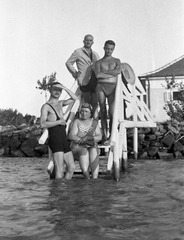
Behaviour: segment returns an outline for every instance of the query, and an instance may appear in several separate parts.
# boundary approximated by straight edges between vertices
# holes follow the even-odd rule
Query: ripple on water
[[[89,240],[128,239],[140,240],[145,239],[153,240],[168,239],[184,239],[183,223],[184,209],[184,163],[182,160],[172,161],[138,161],[133,163],[131,168],[121,176],[121,181],[117,183],[112,180],[101,178],[97,180],[84,180],[79,178],[75,178],[71,181],[59,180],[50,180],[46,172],[46,168],[48,163],[48,159],[20,159],[2,158],[0,164],[0,239],[16,239],[21,240],[44,239],[81,239]]]

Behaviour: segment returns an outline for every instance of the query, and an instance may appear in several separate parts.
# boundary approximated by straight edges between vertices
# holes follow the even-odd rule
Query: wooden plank
[[[107,173],[107,157],[105,156],[100,156],[99,167],[99,174],[103,175],[101,174],[106,175]],[[82,174],[82,172],[80,168],[79,163],[78,161],[75,161],[76,168],[74,174]]]
[[[125,120],[124,121],[120,121],[124,123],[126,128],[132,128],[136,127],[140,128],[141,127],[143,128],[146,127],[144,128],[149,127],[156,127],[156,123],[155,123],[151,121],[142,121],[138,122],[140,121],[137,122]]]

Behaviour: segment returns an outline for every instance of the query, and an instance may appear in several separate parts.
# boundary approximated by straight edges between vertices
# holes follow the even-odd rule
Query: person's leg
[[[111,134],[112,127],[112,123],[114,111],[114,105],[115,95],[115,91],[110,95],[109,94],[108,99],[109,111],[109,120],[110,118],[109,125],[109,133]]]
[[[73,154],[76,160],[80,161],[79,162],[80,167],[82,171],[83,175],[85,179],[90,179],[89,168],[89,154],[87,149],[83,147],[77,147],[73,149],[72,150]]]
[[[82,148],[84,149],[81,149],[79,157],[79,164],[82,171],[85,179],[90,179],[89,168],[89,154],[87,150],[88,149]]]
[[[73,174],[75,170],[75,164],[72,152],[71,151],[64,154],[64,160],[66,164],[67,171],[65,175],[65,179],[72,179]]]
[[[98,104],[97,93],[96,92],[92,92],[91,95],[91,104],[93,108],[93,117],[94,119],[98,119]]]
[[[91,104],[91,97],[90,92],[83,92],[82,94],[83,102],[85,102]]]
[[[106,141],[107,137],[107,115],[106,102],[106,98],[103,92],[102,91],[98,91],[97,94],[98,100],[100,107],[101,123],[102,128],[102,132],[103,138],[102,136],[103,141]]]
[[[89,156],[90,166],[92,174],[92,178],[94,179],[98,178],[99,170],[99,158],[98,149],[94,148],[90,148],[89,151]]]
[[[64,153],[62,152],[55,152],[57,153],[53,153],[53,158],[55,166],[55,176],[56,180],[58,178],[63,178],[64,176]]]

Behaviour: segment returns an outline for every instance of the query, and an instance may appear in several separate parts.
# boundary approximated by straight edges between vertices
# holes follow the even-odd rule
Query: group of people
[[[92,50],[92,46],[94,42],[94,39],[92,35],[88,34],[84,38],[83,42],[84,46],[74,51],[66,63],[66,67],[72,75],[77,81],[80,87],[82,94],[82,100],[91,104],[93,108],[93,115],[94,119],[98,119],[98,102],[100,107],[100,112],[102,131],[103,136],[102,139],[102,144],[106,145],[109,144],[109,139],[108,132],[111,133],[112,118],[114,110],[114,105],[115,89],[117,81],[117,77],[121,70],[121,64],[119,59],[112,57],[112,54],[115,48],[115,42],[111,40],[106,41],[104,45],[104,57],[100,59],[98,54]],[[107,117],[107,113],[106,100],[108,101],[108,105],[109,109],[108,113],[109,117],[109,132],[108,130]],[[74,67],[74,63],[76,63],[77,69]]]
[[[82,102],[80,106],[79,117],[72,122],[69,133],[70,145],[67,139],[65,128],[66,124],[64,118],[62,108],[72,102],[77,100],[78,97],[70,90],[59,82],[54,82],[50,87],[50,99],[42,106],[41,111],[40,124],[42,128],[48,128],[49,134],[48,145],[52,152],[55,169],[55,178],[60,178],[71,179],[75,170],[75,166],[74,159],[79,161],[79,164],[85,178],[89,180],[91,171],[92,178],[98,178],[99,168],[99,154],[97,144],[100,140],[105,145],[109,144],[108,134],[107,115],[106,100],[107,98],[109,109],[109,132],[111,132],[112,120],[114,109],[115,90],[117,82],[117,77],[121,70],[121,64],[119,59],[112,57],[115,46],[114,41],[110,40],[106,41],[104,45],[104,57],[100,59],[98,54],[91,49],[95,39],[89,34],[84,37],[84,46],[74,51],[66,63],[66,67],[78,83],[79,86],[82,93]],[[70,97],[68,100],[59,100],[63,89],[66,91]],[[100,107],[100,113],[102,132],[98,124],[98,102]],[[76,62],[77,69],[73,66]],[[64,169],[64,165],[66,165],[66,172]]]

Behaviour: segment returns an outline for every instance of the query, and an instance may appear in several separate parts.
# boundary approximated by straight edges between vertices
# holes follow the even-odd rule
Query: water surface
[[[101,177],[97,180],[85,180],[80,177],[75,177],[71,181],[61,180],[49,180],[46,170],[48,163],[48,159],[25,158],[27,159],[9,158],[0,158],[0,240],[14,239],[19,240],[40,240],[44,239],[61,240],[108,240],[112,239],[139,240],[184,240],[184,160],[167,161],[159,160],[144,160],[133,162],[127,172],[122,174],[120,183],[115,182],[109,178]]]

